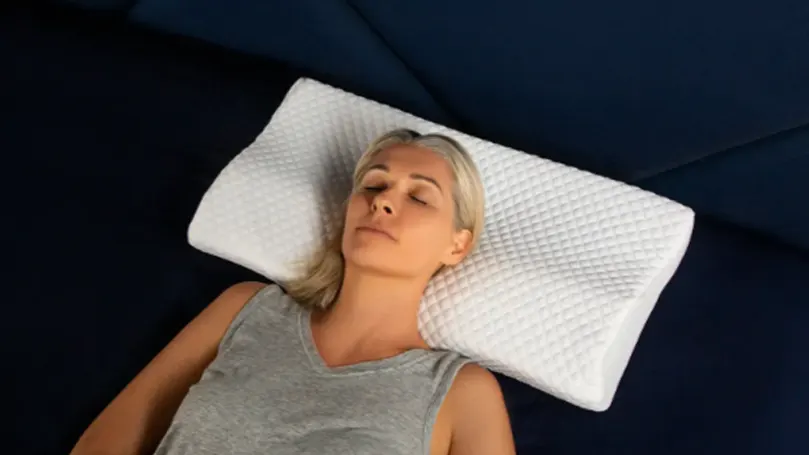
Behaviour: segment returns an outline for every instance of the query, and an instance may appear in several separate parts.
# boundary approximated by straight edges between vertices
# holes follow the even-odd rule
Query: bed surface
[[[4,451],[17,454],[66,453],[90,421],[170,338],[228,284],[255,277],[243,269],[197,252],[186,243],[185,231],[200,198],[220,169],[261,131],[291,84],[300,76],[320,77],[317,72],[293,70],[270,59],[244,56],[182,38],[158,34],[123,22],[118,16],[13,9],[0,17],[0,61],[7,70],[0,72],[0,147],[6,160],[4,177],[10,273],[6,278],[6,325],[1,342],[5,361],[4,390],[11,391],[5,410],[14,417]],[[609,412],[594,413],[575,408],[506,378],[501,377],[520,454],[679,454],[686,453],[795,454],[809,452],[805,423],[809,417],[809,285],[809,254],[802,247],[799,214],[792,224],[779,220],[781,231],[769,231],[760,205],[741,212],[745,199],[713,194],[711,172],[743,178],[750,160],[740,166],[712,164],[662,175],[645,186],[690,198],[700,192],[717,199],[698,215],[691,247],[648,322]],[[799,128],[766,143],[753,143],[729,161],[756,156],[755,150],[795,157],[779,164],[761,158],[761,166],[786,167],[797,174]],[[694,185],[681,184],[689,176],[676,173],[695,173]],[[735,202],[736,208],[718,203],[723,196]],[[759,225],[733,219],[738,212]]]

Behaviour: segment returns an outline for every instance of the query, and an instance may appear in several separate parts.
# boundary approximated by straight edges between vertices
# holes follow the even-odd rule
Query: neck
[[[330,310],[319,317],[317,323],[322,334],[327,337],[335,350],[347,353],[360,351],[369,355],[382,357],[395,355],[410,349],[428,349],[427,345],[419,334],[417,317],[420,303],[426,284],[412,279],[386,276],[372,273],[347,265],[340,293]]]

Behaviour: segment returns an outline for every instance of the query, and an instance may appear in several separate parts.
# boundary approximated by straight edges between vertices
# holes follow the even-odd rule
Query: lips
[[[368,226],[362,226],[357,228],[357,231],[362,231],[382,235],[386,237],[391,240],[395,241],[395,239],[391,234],[384,230],[380,228]]]

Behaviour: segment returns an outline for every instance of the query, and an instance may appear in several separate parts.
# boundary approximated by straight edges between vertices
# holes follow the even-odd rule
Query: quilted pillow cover
[[[690,240],[694,214],[688,207],[640,189],[468,135],[310,79],[301,79],[295,83],[263,132],[221,172],[204,196],[187,231],[190,244],[199,250],[242,265],[280,284],[296,273],[300,260],[310,255],[335,229],[342,202],[350,193],[353,165],[370,141],[395,127],[450,135],[467,148],[480,170],[486,191],[486,224],[478,249],[461,264],[434,277],[424,296],[419,313],[419,330],[430,347],[458,351],[492,370],[524,382],[577,406],[596,411],[608,409],[641,331],[658,298],[678,266]]]

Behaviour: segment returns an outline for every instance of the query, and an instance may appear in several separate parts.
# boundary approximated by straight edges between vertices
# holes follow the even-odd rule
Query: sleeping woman
[[[394,130],[373,141],[357,163],[341,232],[317,253],[300,277],[280,286],[253,282],[239,283],[227,289],[182,330],[92,422],[73,449],[72,454],[377,454],[490,455],[515,453],[508,415],[499,385],[493,374],[456,353],[430,349],[419,333],[417,316],[421,299],[431,278],[443,268],[457,265],[474,249],[484,225],[484,192],[480,176],[470,156],[455,140],[438,134],[421,135],[409,130]]]

